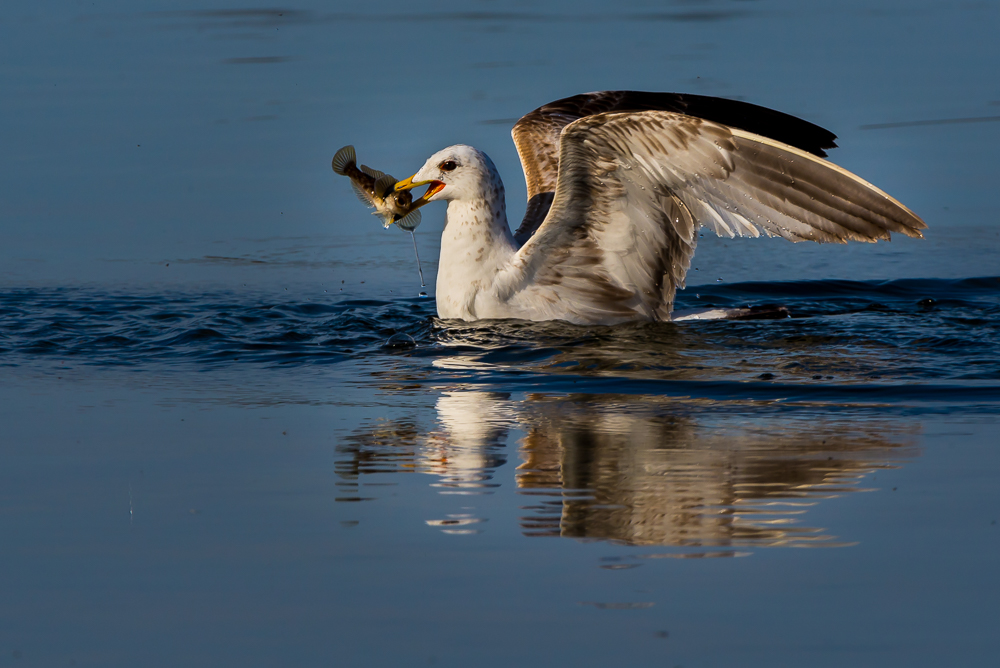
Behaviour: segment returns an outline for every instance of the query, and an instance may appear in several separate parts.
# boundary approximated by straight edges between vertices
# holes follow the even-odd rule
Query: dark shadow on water
[[[552,24],[622,22],[715,23],[757,16],[759,12],[742,9],[659,12],[609,12],[605,13],[489,11],[398,12],[394,11],[350,12],[325,13],[277,8],[266,9],[249,8],[226,10],[186,10],[147,12],[138,16],[161,22],[161,27],[170,29],[215,30],[272,30],[283,27],[372,22],[397,24],[432,23],[548,23]],[[87,16],[87,21],[107,17]]]
[[[295,59],[283,56],[266,56],[264,57],[243,57],[227,58],[222,60],[222,64],[246,65],[273,64],[289,62]]]

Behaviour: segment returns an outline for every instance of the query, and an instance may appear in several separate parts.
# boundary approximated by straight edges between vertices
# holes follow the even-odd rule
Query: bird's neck
[[[508,264],[517,250],[507,221],[503,189],[502,185],[490,189],[480,198],[449,201],[445,226],[443,231],[436,287],[436,297],[439,317],[471,319],[484,316],[476,314],[476,299],[479,294],[490,289],[496,274]]]

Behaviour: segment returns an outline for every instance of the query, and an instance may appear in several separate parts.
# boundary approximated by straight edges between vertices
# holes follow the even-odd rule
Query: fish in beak
[[[353,146],[345,146],[337,152],[332,161],[332,166],[335,173],[349,177],[356,195],[365,205],[377,209],[373,214],[379,217],[386,228],[394,224],[407,231],[412,231],[420,224],[421,214],[416,210],[420,205],[414,207],[412,193],[396,188],[395,178],[382,172],[357,163],[356,154]]]
[[[447,185],[443,181],[433,180],[414,181],[412,176],[395,184],[395,192],[407,191],[425,185],[429,186],[426,192],[419,198],[411,203],[411,210],[418,208],[429,202],[431,197],[439,192]]]

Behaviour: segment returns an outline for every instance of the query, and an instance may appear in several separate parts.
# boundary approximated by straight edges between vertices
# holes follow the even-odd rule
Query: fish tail
[[[353,145],[348,145],[337,151],[332,161],[332,167],[334,172],[340,175],[348,175],[348,170],[356,165],[356,154]]]

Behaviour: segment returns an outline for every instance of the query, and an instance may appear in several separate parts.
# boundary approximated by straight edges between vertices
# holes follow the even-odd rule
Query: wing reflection
[[[906,435],[884,424],[798,418],[788,415],[749,419],[744,415],[699,418],[663,412],[668,406],[630,398],[592,396],[572,399],[537,398],[532,402],[528,433],[521,443],[522,462],[515,477],[522,492],[538,498],[521,524],[527,535],[553,535],[611,540],[637,545],[694,546],[800,546],[839,545],[821,529],[802,525],[802,515],[820,500],[861,489],[857,484],[866,474],[915,455]]]
[[[519,401],[501,393],[454,391],[441,393],[436,402],[437,426],[423,432],[414,421],[382,422],[349,438],[340,448],[348,457],[338,464],[338,473],[355,484],[361,474],[416,471],[435,475],[442,494],[482,494],[497,486],[495,471],[506,462],[505,447],[514,430],[522,432],[515,481],[520,494],[530,499],[520,523],[525,535],[573,537],[616,541],[629,544],[684,547],[801,546],[844,545],[822,529],[805,524],[808,509],[823,500],[862,489],[858,484],[869,472],[892,467],[917,454],[905,424],[843,417],[832,411],[762,411],[742,406],[703,405],[660,397],[609,395],[552,396],[532,395]],[[716,550],[713,555],[736,553]]]

